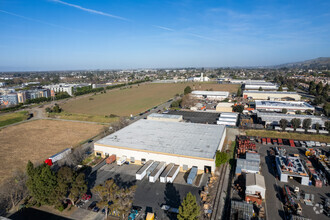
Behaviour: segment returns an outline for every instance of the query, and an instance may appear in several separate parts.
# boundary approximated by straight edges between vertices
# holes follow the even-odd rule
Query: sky
[[[0,71],[29,71],[99,69],[165,68],[200,67],[266,66],[330,56],[330,0],[324,0],[257,0],[193,0],[88,0],[0,0]]]

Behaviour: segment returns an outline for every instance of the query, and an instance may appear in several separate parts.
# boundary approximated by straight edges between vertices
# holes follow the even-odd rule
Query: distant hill
[[[289,63],[273,66],[276,68],[318,68],[322,69],[326,68],[330,69],[330,57],[320,57],[318,58],[309,60],[298,62]]]

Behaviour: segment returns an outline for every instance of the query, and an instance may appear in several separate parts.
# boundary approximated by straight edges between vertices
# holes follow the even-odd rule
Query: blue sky
[[[218,1],[200,0],[196,1],[182,0],[147,1],[141,0],[28,0],[0,0],[0,71],[97,69],[134,68],[198,67],[217,67],[270,65],[303,60],[324,56],[330,56],[330,1],[306,0],[295,1],[285,0],[281,1],[269,0],[224,0]]]

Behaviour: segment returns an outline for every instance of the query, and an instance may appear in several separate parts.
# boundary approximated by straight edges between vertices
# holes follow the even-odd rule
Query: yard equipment
[[[155,217],[154,213],[149,213],[148,211],[146,218],[146,220],[154,220],[155,218]]]

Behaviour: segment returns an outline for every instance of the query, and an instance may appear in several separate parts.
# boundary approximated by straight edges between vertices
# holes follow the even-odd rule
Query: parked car
[[[90,210],[94,209],[95,206],[96,208],[96,203],[98,202],[94,201],[88,206],[88,210]]]
[[[100,208],[96,206],[91,210],[94,212],[99,212]]]

